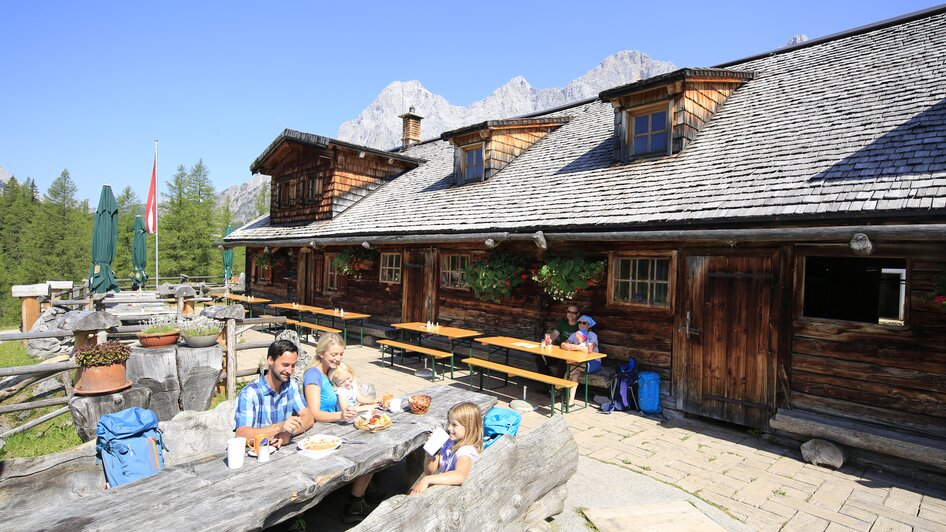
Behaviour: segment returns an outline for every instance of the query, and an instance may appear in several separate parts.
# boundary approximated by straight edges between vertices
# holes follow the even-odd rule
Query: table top
[[[428,329],[425,322],[407,322],[405,323],[394,323],[390,325],[397,329],[402,329],[442,336],[452,339],[457,339],[470,338],[483,335],[483,333],[477,331],[458,328],[445,326],[434,326]]]
[[[365,314],[353,312],[346,312],[342,315],[333,309],[322,309],[311,312],[322,315],[330,316],[344,320],[357,319],[361,319],[370,317],[370,314]]]
[[[220,297],[225,299],[247,303],[268,303],[272,300],[250,296],[246,296],[237,294],[225,294]]]
[[[448,409],[459,402],[472,401],[484,413],[497,403],[497,398],[462,388],[436,386],[417,391],[433,396],[430,409],[424,416],[407,413],[390,414],[393,422],[389,428],[372,433],[355,429],[351,423],[318,423],[305,434],[327,434],[341,437],[347,442],[366,442],[362,444],[343,443],[336,451],[321,458],[310,458],[297,452],[297,436],[288,446],[273,453],[268,464],[246,456],[242,469],[228,470],[225,460],[225,448],[213,457],[170,467],[147,479],[112,490],[93,489],[88,495],[48,506],[48,512],[27,511],[4,516],[4,528],[14,530],[59,529],[82,530],[134,530],[139,529],[188,530],[236,530],[261,529],[286,519],[317,503],[333,491],[349,483],[352,478],[395,465],[426,442],[429,431],[446,425]]]
[[[308,312],[312,313],[327,309],[321,307],[317,307],[303,304],[293,303],[270,303],[268,306],[276,308],[291,310],[302,312]]]
[[[477,338],[476,341],[482,344],[505,348],[528,353],[564,360],[571,363],[582,363],[597,359],[606,358],[608,355],[598,352],[588,353],[584,351],[565,350],[558,345],[552,345],[550,349],[542,349],[540,342],[520,339],[511,337],[499,336],[495,337],[489,337]]]

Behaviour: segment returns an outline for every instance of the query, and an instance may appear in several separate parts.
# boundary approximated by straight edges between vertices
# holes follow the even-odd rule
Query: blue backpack
[[[652,372],[641,372],[638,381],[638,392],[640,411],[646,414],[659,414],[661,411],[660,398],[660,374]]]
[[[633,402],[636,410],[637,401],[635,397],[633,388],[638,379],[638,374],[635,361],[632,357],[612,375],[609,380],[609,402],[602,405],[601,410],[604,413],[609,414],[613,411],[626,411],[631,410],[631,402]]]
[[[514,436],[517,434],[521,419],[521,414],[513,410],[499,407],[493,407],[484,417],[483,429],[484,439],[484,449],[489,447],[503,435],[508,434]]]
[[[96,430],[97,442],[97,457],[103,461],[108,486],[112,488],[138,479],[152,475],[164,468],[164,458],[162,452],[167,450],[158,426],[158,418],[152,410],[135,407],[104,415],[99,419]]]

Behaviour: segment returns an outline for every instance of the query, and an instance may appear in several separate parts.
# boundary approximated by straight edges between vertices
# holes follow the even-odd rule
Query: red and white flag
[[[156,170],[156,153],[151,177],[150,186],[146,206],[146,216],[145,220],[148,233],[155,233],[157,228],[157,199]]]

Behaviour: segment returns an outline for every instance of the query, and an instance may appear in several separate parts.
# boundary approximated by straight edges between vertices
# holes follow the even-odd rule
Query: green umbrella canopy
[[[104,184],[94,218],[92,245],[92,267],[90,271],[90,290],[96,292],[103,293],[110,290],[119,291],[115,276],[111,266],[115,253],[117,237],[117,222],[118,206],[110,186]]]
[[[233,274],[233,250],[230,248],[224,250],[223,255],[224,283],[227,283]],[[225,231],[224,237],[225,237],[233,232],[232,226],[228,225]]]
[[[140,215],[135,218],[133,230],[132,253],[132,263],[133,267],[132,278],[133,283],[141,285],[149,278],[145,271],[147,256],[147,242],[146,238],[147,230]]]

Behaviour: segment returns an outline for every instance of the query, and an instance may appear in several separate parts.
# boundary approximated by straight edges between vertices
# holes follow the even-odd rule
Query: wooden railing
[[[61,378],[65,392],[65,397],[31,401],[10,405],[0,406],[0,414],[68,404],[74,394],[71,372],[80,367],[71,359],[66,361],[14,367],[0,368],[0,378],[16,376],[28,376],[17,382],[0,382],[0,403],[28,386],[53,378]],[[223,334],[226,339],[225,364],[220,376],[220,381],[226,381],[226,394],[228,399],[235,399],[237,378],[259,374],[259,366],[237,372],[237,351],[269,347],[270,341],[239,343],[239,337],[255,325],[286,322],[285,316],[255,318],[225,318]],[[121,339],[130,337],[143,329],[146,325],[123,325],[100,331],[74,331],[61,329],[35,332],[0,334],[0,342],[11,341],[20,341],[43,338],[60,338],[78,335],[96,342],[104,338]],[[70,411],[69,407],[63,407],[0,434],[1,439],[25,430]]]

